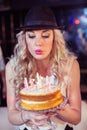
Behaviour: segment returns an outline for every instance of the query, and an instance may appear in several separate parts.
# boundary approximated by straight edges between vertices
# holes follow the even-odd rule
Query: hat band
[[[57,24],[55,22],[47,21],[34,21],[30,22],[27,22],[23,25],[26,27],[27,26],[31,26],[42,25],[45,26],[43,25],[56,26],[57,28]]]

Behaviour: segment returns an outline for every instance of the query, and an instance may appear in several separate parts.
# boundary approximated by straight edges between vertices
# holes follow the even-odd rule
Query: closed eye
[[[28,35],[28,37],[32,39],[35,38],[35,35]]]
[[[41,37],[45,38],[49,38],[49,35],[44,35]]]

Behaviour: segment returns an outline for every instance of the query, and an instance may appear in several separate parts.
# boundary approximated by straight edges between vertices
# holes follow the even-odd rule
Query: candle
[[[40,88],[41,84],[41,81],[40,76],[37,72],[37,86],[36,84],[37,89]]]
[[[48,76],[46,76],[46,83],[48,86],[49,91],[50,89],[50,80]]]
[[[28,88],[28,82],[26,76],[24,79],[24,84],[25,88]]]
[[[56,83],[54,75],[53,74],[50,78],[50,83],[55,86]]]

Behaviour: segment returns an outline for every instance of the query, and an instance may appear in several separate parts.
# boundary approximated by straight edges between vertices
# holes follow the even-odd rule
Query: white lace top
[[[68,73],[64,78],[64,82],[63,82],[61,87],[61,91],[64,97],[65,96],[66,98],[67,93],[66,95],[66,91],[67,87],[70,87],[68,85],[70,76],[69,75],[71,69],[74,59],[72,56],[71,60],[69,60],[67,64],[66,69],[68,72]],[[56,123],[56,127],[55,130],[64,130],[66,126],[67,123],[68,125],[68,123],[61,120],[56,117],[58,116],[55,116],[51,118],[52,121]],[[31,130],[31,128],[25,124],[18,127],[20,127],[20,130],[23,130],[25,127],[29,130]],[[46,130],[48,129],[44,127],[40,127],[39,130]],[[13,65],[15,61],[15,59],[13,60],[11,60],[11,64]]]

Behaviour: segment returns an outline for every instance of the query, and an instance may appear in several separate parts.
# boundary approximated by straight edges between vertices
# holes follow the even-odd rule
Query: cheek
[[[29,52],[33,47],[33,44],[30,40],[26,39],[26,44],[28,48]]]
[[[51,51],[53,46],[53,40],[49,40],[49,44],[47,46],[47,50]]]
[[[33,45],[31,43],[27,43],[28,50],[31,52],[33,51]]]
[[[48,47],[48,52],[51,53],[52,47],[52,45]]]

